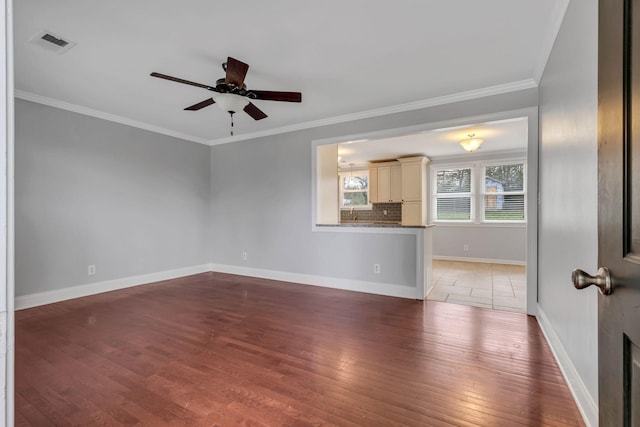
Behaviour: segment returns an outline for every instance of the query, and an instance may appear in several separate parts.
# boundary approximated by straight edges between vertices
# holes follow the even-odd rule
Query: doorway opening
[[[433,280],[427,299],[515,312],[526,313],[527,303],[526,268],[527,259],[528,193],[527,122],[523,117],[506,121],[490,122],[479,126],[487,134],[494,132],[494,138],[506,138],[514,147],[513,152],[495,151],[483,153],[483,157],[469,160],[459,157],[432,161],[431,168],[431,182],[432,222],[438,226],[434,231],[432,276]],[[524,147],[525,151],[518,152],[516,147]]]

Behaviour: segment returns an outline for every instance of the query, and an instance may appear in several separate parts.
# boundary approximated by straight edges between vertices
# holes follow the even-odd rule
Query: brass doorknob
[[[572,272],[572,280],[573,284],[576,289],[583,289],[593,285],[597,286],[599,289],[601,294],[606,295],[610,295],[613,290],[609,269],[605,267],[601,267],[595,276],[591,276],[582,270],[578,269],[574,269]]]

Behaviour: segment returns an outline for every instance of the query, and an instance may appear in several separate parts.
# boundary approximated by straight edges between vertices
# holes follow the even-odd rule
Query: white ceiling
[[[20,0],[14,2],[15,87],[17,96],[119,121],[205,143],[217,143],[338,120],[342,117],[408,104],[407,109],[429,100],[472,91],[497,92],[537,85],[566,8],[567,0],[376,0],[335,0],[315,1],[293,0],[238,0],[231,2],[204,0]],[[229,139],[229,116],[214,105],[193,113],[182,109],[212,96],[210,91],[148,76],[154,71],[210,85],[225,74],[220,65],[230,55],[251,65],[245,81],[249,89],[295,91],[303,92],[302,104],[266,101],[253,102],[270,116],[257,122],[245,114],[236,115],[235,138]],[[61,55],[28,42],[43,29],[78,44]]]
[[[340,167],[347,168],[352,164],[356,166],[366,165],[371,161],[386,160],[415,155],[424,155],[432,159],[438,159],[451,157],[470,158],[487,153],[500,152],[526,153],[528,138],[527,117],[511,119],[430,130],[418,133],[394,137],[359,141],[349,141],[339,144],[338,151]],[[458,143],[462,140],[468,138],[469,134],[473,134],[485,142],[471,155],[465,151]]]

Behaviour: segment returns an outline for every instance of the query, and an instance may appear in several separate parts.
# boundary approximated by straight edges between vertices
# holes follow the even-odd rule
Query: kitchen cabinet
[[[406,201],[402,203],[402,207],[401,211],[402,219],[402,225],[426,225],[426,218],[423,218],[423,213],[427,211],[422,207],[422,203],[419,201]]]
[[[390,167],[390,202],[402,202],[402,169],[400,164],[395,164]]]
[[[377,166],[378,176],[378,203],[384,203],[390,201],[390,166]]]
[[[423,174],[422,170],[423,166],[421,162],[403,162],[401,167],[402,177],[402,201],[419,201],[423,199],[423,190],[426,186],[423,182]]]
[[[369,173],[370,199],[372,203],[398,203],[402,201],[402,168],[399,162],[386,162],[382,163],[372,163],[369,167]]]
[[[402,225],[426,225],[427,219],[427,204],[428,200],[427,189],[427,165],[429,158],[422,156],[411,157],[398,159],[401,165],[401,176],[402,208]]]
[[[369,166],[369,178],[368,182],[369,192],[369,203],[378,203],[378,168]]]
[[[427,219],[427,165],[429,158],[422,156],[401,158],[396,161],[389,161],[369,164],[369,195],[371,203],[402,203],[402,225],[426,225]]]

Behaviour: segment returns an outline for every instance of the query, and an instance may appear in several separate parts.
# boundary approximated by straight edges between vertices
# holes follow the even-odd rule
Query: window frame
[[[482,222],[491,224],[495,223],[500,224],[511,224],[522,224],[527,222],[527,164],[526,159],[504,159],[506,160],[490,161],[484,161],[479,164],[481,176],[481,191],[480,193],[481,201],[480,205],[481,209]],[[497,193],[486,193],[486,168],[494,166],[517,165],[523,164],[523,191],[513,191],[498,193],[503,196],[512,195],[523,195],[523,220],[507,220],[503,219],[499,220],[486,219],[486,196],[492,194],[499,194]]]
[[[338,184],[339,210],[372,210],[373,206],[370,199],[370,185],[369,168],[354,168],[353,170],[349,169],[340,169],[338,172]],[[344,205],[344,193],[358,193],[363,191],[361,190],[344,190],[343,179],[345,177],[349,177],[351,176],[367,176],[367,183],[366,196],[368,201],[367,205]]]
[[[431,212],[432,222],[437,223],[466,224],[475,222],[475,216],[476,198],[475,191],[476,179],[474,169],[474,164],[470,163],[453,163],[449,164],[434,165],[432,168],[431,178],[432,182],[431,206]],[[470,169],[470,176],[471,180],[470,185],[470,192],[460,193],[438,193],[437,188],[437,176],[440,171],[451,170],[455,170],[456,169]],[[438,198],[452,198],[455,197],[470,197],[470,215],[469,219],[454,220],[450,219],[437,219],[437,202]]]
[[[527,172],[528,165],[526,157],[515,157],[494,160],[486,159],[468,162],[444,162],[430,165],[430,200],[431,206],[429,210],[431,222],[443,225],[490,225],[519,226],[526,225],[528,221],[527,211],[528,207],[527,195],[528,191]],[[485,198],[486,194],[485,188],[486,166],[493,166],[510,165],[523,164],[523,192],[515,192],[499,193],[503,195],[524,195],[524,220],[494,220],[485,218]],[[470,219],[465,220],[437,219],[437,175],[440,170],[471,169],[471,195]],[[468,197],[468,193],[440,193],[441,198],[447,194],[458,194],[462,197]]]

